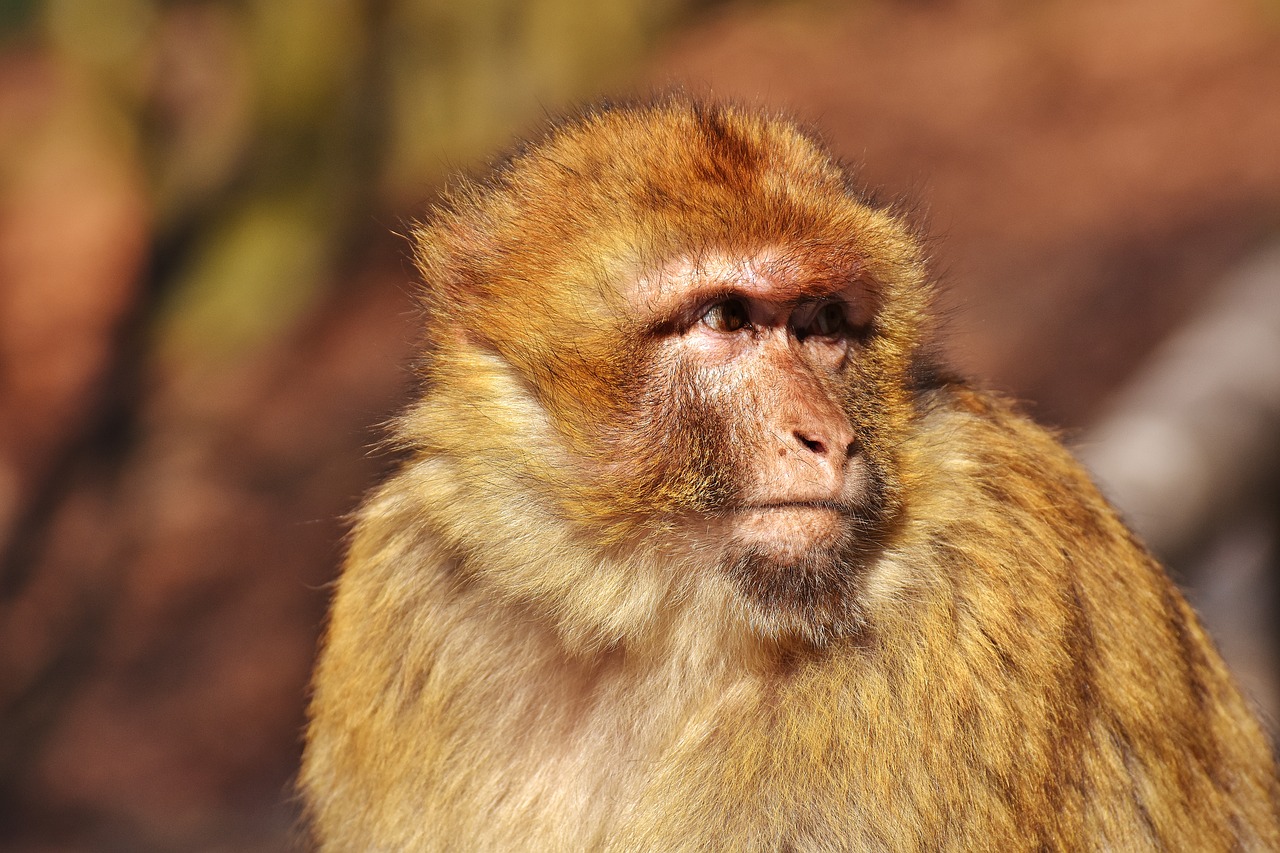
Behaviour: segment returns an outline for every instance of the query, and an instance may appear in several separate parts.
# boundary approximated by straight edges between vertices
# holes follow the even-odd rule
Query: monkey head
[[[457,473],[459,504],[494,506],[474,523],[492,523],[494,513],[564,528],[566,564],[572,547],[656,556],[687,585],[709,584],[724,592],[758,635],[821,642],[858,628],[859,567],[902,509],[903,443],[914,413],[910,376],[919,351],[927,292],[918,245],[895,218],[860,199],[847,173],[817,142],[791,126],[725,107],[703,107],[674,100],[638,110],[596,112],[552,130],[544,140],[516,154],[487,185],[464,185],[414,238],[424,279],[428,335],[425,399],[404,418],[401,434],[418,452]],[[512,569],[505,591],[517,597],[537,586],[531,569]],[[618,584],[658,570],[633,558]],[[452,524],[459,554],[470,553],[464,525]],[[501,540],[517,547],[519,526]],[[659,607],[655,592],[636,608]]]

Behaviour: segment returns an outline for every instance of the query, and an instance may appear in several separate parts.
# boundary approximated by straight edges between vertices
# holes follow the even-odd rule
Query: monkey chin
[[[734,537],[723,568],[742,600],[749,624],[762,639],[821,648],[836,639],[856,635],[865,624],[859,596],[867,548],[857,533],[862,526],[849,509],[821,501],[750,506],[735,512]]]

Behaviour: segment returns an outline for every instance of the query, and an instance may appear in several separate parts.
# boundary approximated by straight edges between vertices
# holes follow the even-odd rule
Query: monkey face
[[[857,366],[874,331],[876,288],[833,272],[821,275],[766,252],[743,260],[720,256],[676,263],[642,279],[628,296],[647,328],[646,369],[637,372],[637,414],[621,433],[630,439],[616,457],[648,461],[639,468],[645,494],[666,496],[673,510],[687,509],[683,524],[701,528],[695,546],[718,553],[717,567],[730,578],[758,626],[770,633],[801,634],[816,642],[855,627],[859,557],[871,548],[893,505],[885,437],[855,420],[859,401],[876,393]]]
[[[423,363],[440,396],[424,400],[402,433],[423,451],[450,460],[475,503],[536,508],[571,540],[603,553],[661,557],[645,569],[619,570],[640,603],[714,573],[703,589],[727,587],[760,632],[824,638],[855,625],[860,567],[896,514],[902,479],[899,450],[915,412],[908,369],[922,336],[921,319],[928,290],[919,247],[893,216],[862,203],[847,174],[817,143],[794,129],[730,109],[690,110],[674,105],[654,107],[642,123],[631,113],[603,114],[559,132],[513,159],[488,187],[463,187],[450,209],[416,233],[432,345]],[[509,570],[513,594],[556,579],[559,566],[527,561]],[[467,555],[483,549],[468,528],[459,528],[457,549]]]

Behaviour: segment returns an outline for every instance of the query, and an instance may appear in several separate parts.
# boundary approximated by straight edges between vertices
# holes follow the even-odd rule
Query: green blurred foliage
[[[0,0],[0,40],[23,32],[34,16],[36,9],[36,0]]]

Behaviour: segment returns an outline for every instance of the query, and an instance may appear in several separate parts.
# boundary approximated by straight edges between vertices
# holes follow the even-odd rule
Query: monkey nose
[[[792,436],[800,446],[809,453],[821,458],[830,464],[838,468],[844,464],[854,451],[855,444],[848,436],[841,434],[828,437],[820,431],[814,430],[798,430],[792,430]]]

